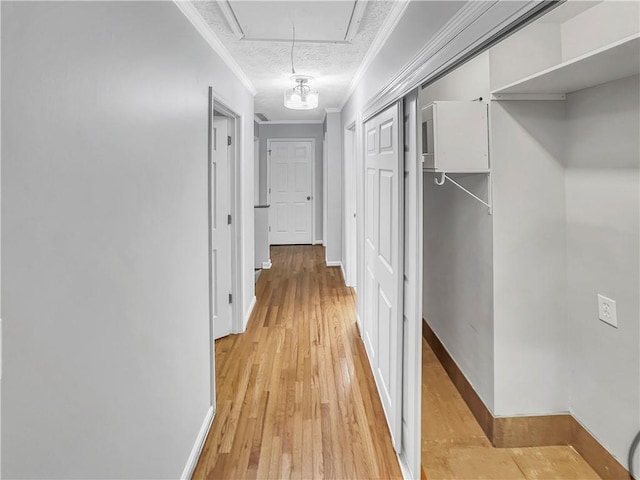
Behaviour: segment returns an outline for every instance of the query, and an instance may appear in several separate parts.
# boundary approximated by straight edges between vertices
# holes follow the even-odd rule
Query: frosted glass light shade
[[[285,90],[284,95],[284,104],[286,108],[297,110],[310,110],[318,107],[318,101],[319,95],[318,91],[310,90],[308,92],[304,93],[299,92],[295,86],[294,88]]]
[[[311,77],[300,75],[291,77],[291,79],[297,82],[297,85],[290,89],[284,90],[284,106],[290,109],[299,110],[310,110],[318,107],[318,102],[319,94],[317,90],[313,90],[306,84]]]

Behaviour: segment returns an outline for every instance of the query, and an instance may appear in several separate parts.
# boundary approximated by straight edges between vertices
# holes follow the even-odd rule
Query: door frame
[[[212,226],[212,194],[211,175],[213,120],[214,116],[223,116],[227,118],[228,124],[228,133],[232,138],[232,143],[229,149],[229,209],[232,219],[230,236],[231,252],[231,292],[233,300],[231,304],[231,313],[232,333],[239,333],[243,332],[242,311],[242,300],[239,294],[241,290],[241,272],[242,265],[241,250],[238,243],[242,233],[242,223],[240,195],[241,191],[240,184],[241,175],[239,171],[242,140],[241,135],[242,116],[237,115],[234,111],[218,100],[218,96],[214,88],[210,86],[208,114],[207,183],[208,196],[207,200],[208,224],[209,296],[209,334],[210,356],[209,360],[210,370],[211,394],[210,403],[215,417],[216,409],[215,350],[215,341],[213,325],[213,269],[211,224]]]
[[[240,159],[242,155],[242,130],[243,118],[222,102],[214,98],[214,110],[228,118],[228,134],[233,138],[229,150],[229,173],[230,191],[229,195],[230,203],[230,213],[232,217],[231,228],[231,293],[234,299],[231,305],[232,313],[232,333],[240,333],[244,332],[242,304],[240,292],[242,292],[242,263],[240,242],[242,238],[241,191],[241,178]]]
[[[311,142],[311,213],[312,217],[311,222],[311,240],[309,245],[313,245],[316,237],[315,198],[316,191],[315,178],[316,157],[315,146],[316,139],[312,137],[304,137],[299,138],[267,138],[267,204],[271,205],[271,147],[272,143],[283,142]],[[271,247],[271,235],[269,230],[268,241]],[[271,228],[270,219],[269,218],[269,229]]]
[[[402,435],[421,453],[422,348],[422,284],[423,254],[422,249],[423,227],[423,184],[422,165],[415,163],[410,169],[411,173],[409,190],[404,192],[409,201],[404,207],[409,209],[409,216],[414,220],[410,224],[411,235],[409,251],[403,253],[412,255],[417,260],[416,267],[409,273],[416,291],[409,293],[407,302],[403,302],[403,309],[409,317],[408,336],[412,341],[408,353],[408,372],[403,371],[403,395],[408,394],[410,398],[410,410],[408,414],[418,427],[405,432],[403,427]],[[373,111],[356,113],[354,121],[346,125],[355,125],[356,208],[357,219],[356,228],[357,249],[356,254],[356,272],[358,285],[363,285],[365,272],[364,231],[364,220],[365,198],[364,180],[366,172],[365,163],[365,123],[393,103],[393,101]],[[421,470],[421,454],[417,459],[403,447],[401,452],[396,452],[404,478],[419,478]],[[356,320],[360,336],[363,342],[364,290],[362,287],[356,296],[357,313]],[[417,128],[415,140],[418,153],[421,143],[421,129]],[[410,98],[414,91],[400,97],[397,101],[404,103],[405,98]],[[403,345],[403,357],[407,346]],[[412,313],[410,305],[415,309]]]

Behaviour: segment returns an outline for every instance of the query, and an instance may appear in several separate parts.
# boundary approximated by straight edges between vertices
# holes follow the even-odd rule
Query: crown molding
[[[363,122],[416,88],[435,79],[467,58],[526,18],[535,15],[552,3],[548,0],[528,0],[524,2],[515,2],[496,0],[489,1],[468,1],[398,73],[366,103],[363,109]]]
[[[174,3],[193,25],[203,38],[218,55],[253,96],[257,95],[257,91],[255,87],[234,59],[197,10],[189,1],[181,0],[173,0]]]
[[[324,120],[272,120],[274,121],[269,121],[257,122],[261,125],[266,125],[295,124],[322,124]]]
[[[393,5],[383,24],[375,37],[353,77],[348,89],[342,102],[339,110],[341,110],[355,90],[362,78],[364,74],[397,26],[411,0],[396,0]]]

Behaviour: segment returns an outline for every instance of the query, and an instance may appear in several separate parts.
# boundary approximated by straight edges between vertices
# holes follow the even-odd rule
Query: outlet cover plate
[[[604,322],[616,328],[618,327],[617,320],[616,301],[605,296],[598,294],[598,307],[599,319]]]

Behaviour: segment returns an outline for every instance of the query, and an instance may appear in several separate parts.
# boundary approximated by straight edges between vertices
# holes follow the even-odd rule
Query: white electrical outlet
[[[618,327],[617,322],[616,301],[602,295],[598,294],[598,305],[599,319],[617,328]]]

